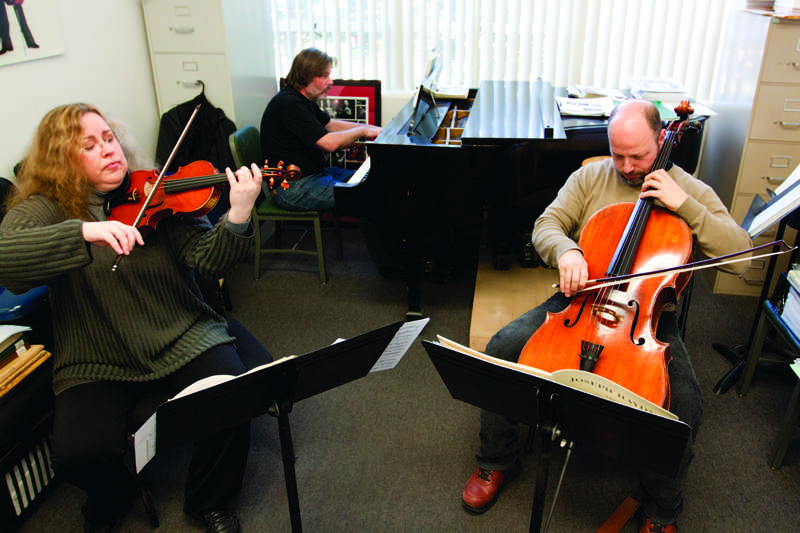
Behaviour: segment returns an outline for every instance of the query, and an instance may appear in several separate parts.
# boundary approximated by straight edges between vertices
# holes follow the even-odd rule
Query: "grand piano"
[[[531,230],[536,217],[554,199],[559,188],[585,157],[609,154],[605,119],[561,119],[554,96],[566,92],[541,80],[529,81],[485,81],[465,94],[447,98],[423,85],[374,141],[366,143],[370,166],[367,175],[334,187],[337,214],[377,221],[390,227],[401,238],[408,288],[407,321],[422,317],[422,287],[427,269],[436,281],[463,263],[475,265],[484,221],[495,269],[507,269]],[[700,146],[699,135],[696,141],[673,149],[673,159],[690,173],[695,169]]]

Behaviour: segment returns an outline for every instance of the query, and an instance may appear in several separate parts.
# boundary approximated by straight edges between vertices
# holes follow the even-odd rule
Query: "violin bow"
[[[167,169],[172,161],[199,109],[202,104],[197,104],[189,118],[185,126],[164,165],[142,206],[137,216],[132,224],[133,227],[137,227],[145,213],[157,191],[165,175]],[[118,254],[111,268],[112,272],[116,271],[122,259],[123,254]]]
[[[623,275],[615,277],[601,278],[587,281],[587,285],[576,293],[583,292],[620,284],[633,279],[646,279],[660,276],[670,273],[680,273],[709,268],[755,259],[764,258],[793,251],[797,247],[792,247],[782,240],[778,240],[745,250],[726,255],[662,269],[644,272]],[[737,257],[742,255],[777,246],[779,250],[748,257]],[[559,288],[560,284],[553,284],[553,288]]]

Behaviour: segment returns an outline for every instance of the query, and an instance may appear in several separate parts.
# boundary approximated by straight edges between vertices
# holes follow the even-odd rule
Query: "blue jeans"
[[[671,391],[670,410],[692,428],[692,436],[684,453],[678,474],[673,479],[645,468],[640,474],[642,508],[645,515],[658,522],[669,524],[676,521],[682,507],[682,487],[688,473],[689,466],[694,455],[693,444],[701,421],[703,406],[702,394],[678,326],[676,312],[663,312],[660,317],[656,334],[658,340],[669,343],[669,353],[672,359],[668,367]],[[481,410],[480,449],[476,457],[481,468],[492,470],[504,470],[513,464],[521,450],[518,423],[489,411]],[[557,312],[566,308],[570,300],[559,292],[540,305],[527,312],[504,327],[494,335],[487,345],[485,352],[500,359],[517,361],[524,346],[530,337],[545,321],[547,312]]]
[[[303,177],[296,181],[290,183],[288,189],[277,188],[277,194],[273,199],[274,203],[282,209],[298,211],[302,210],[331,211],[334,207],[334,183],[345,181],[354,174],[354,170],[345,169],[334,167],[328,167],[323,172]],[[269,191],[265,190],[265,194],[269,194]]]

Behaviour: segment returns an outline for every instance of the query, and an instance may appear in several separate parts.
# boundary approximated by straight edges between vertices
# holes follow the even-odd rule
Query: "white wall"
[[[64,43],[64,53],[57,56],[13,64],[0,67],[0,84],[3,104],[0,120],[0,176],[11,178],[13,166],[23,155],[42,116],[55,106],[70,102],[83,101],[96,105],[110,117],[124,122],[147,153],[154,153],[159,117],[157,112],[142,12],[139,0],[53,0],[58,12]],[[17,22],[11,13],[11,23]]]

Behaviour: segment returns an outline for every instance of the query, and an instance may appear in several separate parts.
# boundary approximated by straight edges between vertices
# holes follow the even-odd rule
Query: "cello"
[[[579,369],[603,376],[657,405],[668,408],[670,400],[667,345],[655,339],[654,335],[663,306],[676,300],[690,279],[691,272],[672,272],[662,276],[627,279],[615,285],[579,291],[564,311],[548,314],[546,320],[527,342],[520,355],[519,363],[539,368],[550,372],[566,368]],[[690,260],[692,251],[692,234],[687,224],[668,209],[653,205],[653,198],[639,198],[638,202],[612,204],[600,210],[591,217],[582,231],[579,245],[589,266],[589,279],[610,278],[682,265]],[[672,147],[679,139],[682,128],[692,110],[686,101],[675,109],[678,118],[667,127],[664,139],[650,173],[666,167]],[[607,243],[617,243],[615,248]]]

